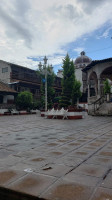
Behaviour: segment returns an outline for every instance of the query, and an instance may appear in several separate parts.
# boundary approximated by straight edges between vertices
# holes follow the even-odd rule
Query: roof
[[[85,72],[92,68],[94,66],[98,64],[104,63],[107,62],[112,62],[112,58],[106,58],[108,59],[98,60],[94,60],[83,69],[82,71]]]
[[[92,61],[92,59],[87,56],[86,56],[84,51],[83,50],[80,54],[80,56],[76,58],[75,62],[73,63],[76,65],[80,65],[78,64],[82,65],[86,63],[86,64],[90,64]]]
[[[16,91],[8,86],[8,84],[4,83],[0,80],[0,92],[13,93],[18,93]]]
[[[0,60],[0,62],[2,62],[6,63],[11,66],[18,66],[16,67],[27,69],[35,72],[36,70],[31,69],[27,67],[23,66],[13,63],[8,62],[6,61]]]
[[[32,85],[40,85],[41,82],[33,82],[29,81],[31,82],[22,80],[18,80],[15,82],[7,83],[10,85],[19,84],[20,83],[24,83]]]

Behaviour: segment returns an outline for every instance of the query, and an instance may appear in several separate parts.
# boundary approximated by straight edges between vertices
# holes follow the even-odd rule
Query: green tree
[[[64,60],[63,58],[63,67],[62,65],[63,71],[62,87],[62,96],[60,102],[60,106],[63,107],[68,107],[68,105],[70,105],[72,101],[72,96],[75,80],[74,64],[73,61],[70,61],[70,58],[68,54],[67,54],[65,58]]]
[[[111,89],[111,86],[107,78],[104,82],[104,94],[110,93]]]
[[[78,100],[81,96],[82,95],[80,89],[81,85],[80,80],[79,82],[76,78],[75,81],[72,93],[72,105],[76,104],[77,102],[77,98]]]
[[[17,108],[19,108],[21,110],[26,109],[24,110],[28,109],[27,110],[31,108],[32,106],[33,100],[32,93],[27,91],[23,91],[25,92],[20,92],[17,97],[16,100],[16,104]]]

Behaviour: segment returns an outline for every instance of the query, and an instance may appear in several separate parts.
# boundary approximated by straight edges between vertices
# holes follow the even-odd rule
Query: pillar
[[[101,94],[100,82],[101,80],[99,76],[98,78],[98,93],[97,98],[100,98]]]
[[[88,102],[89,104],[90,92],[89,81],[88,83]]]

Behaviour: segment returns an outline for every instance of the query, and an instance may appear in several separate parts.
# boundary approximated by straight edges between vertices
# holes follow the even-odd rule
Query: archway
[[[98,92],[98,81],[96,72],[93,71],[90,75],[89,78],[88,83],[89,81],[89,88],[88,86],[89,94],[88,96],[90,97],[97,96]]]
[[[102,80],[105,80],[107,78],[111,80],[112,82],[112,66],[111,66],[107,68],[103,70],[103,71],[100,76]]]
[[[109,81],[112,86],[112,66],[109,67],[103,70],[100,76],[101,84],[100,82],[101,93],[103,96],[104,92],[104,88],[103,90],[104,86],[104,81],[107,79],[111,80]]]

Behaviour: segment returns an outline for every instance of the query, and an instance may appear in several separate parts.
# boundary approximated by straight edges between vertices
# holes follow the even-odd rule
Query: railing
[[[101,97],[94,102],[93,101],[94,107],[94,114],[104,102],[105,98],[105,96],[103,96]]]

